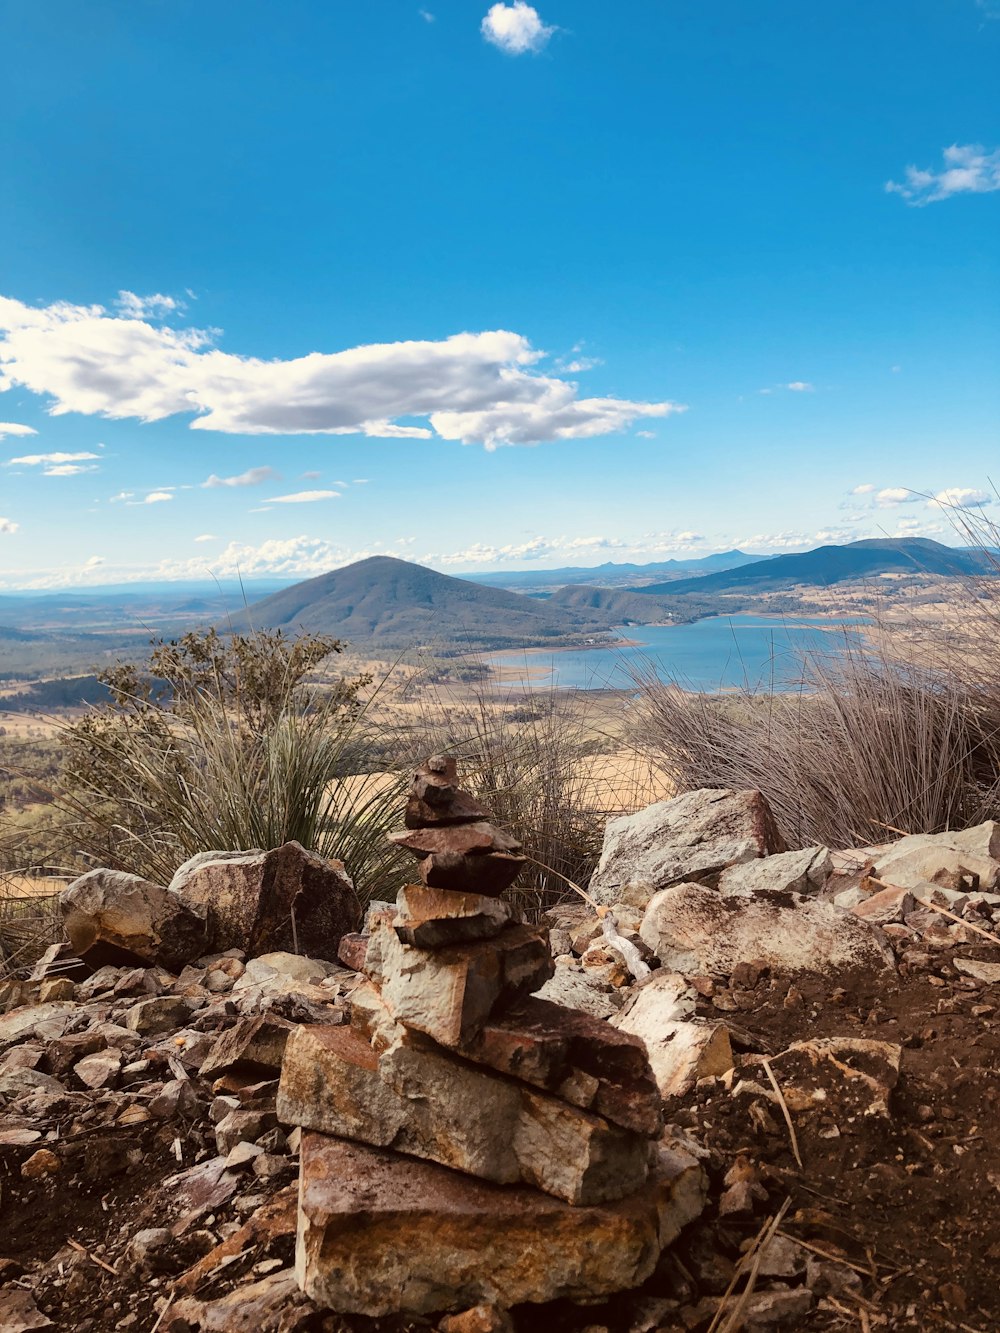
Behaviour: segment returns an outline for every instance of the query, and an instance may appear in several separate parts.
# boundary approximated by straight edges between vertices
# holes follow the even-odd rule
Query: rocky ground
[[[708,1201],[641,1287],[596,1304],[568,1302],[373,1320],[321,1310],[300,1292],[293,1272],[300,1132],[276,1119],[278,1079],[288,1035],[298,1026],[346,1025],[361,977],[352,967],[279,949],[250,959],[235,944],[181,967],[63,964],[64,974],[0,985],[0,1329],[189,1332],[441,1328],[444,1333],[497,1333],[501,1328],[571,1330],[935,1329],[990,1330],[1000,1325],[1000,1298],[992,1267],[1000,1252],[997,984],[1000,980],[998,828],[843,854],[782,854],[758,806],[741,796],[726,811],[665,803],[610,834],[591,894],[605,915],[580,902],[555,911],[548,921],[556,971],[542,998],[577,1005],[646,1040],[672,1137],[702,1162]],[[342,955],[360,962],[365,937],[353,937]]]

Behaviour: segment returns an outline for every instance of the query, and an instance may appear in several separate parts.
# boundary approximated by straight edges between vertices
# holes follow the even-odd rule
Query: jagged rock
[[[733,1055],[727,1026],[721,1021],[713,1022],[695,1017],[696,994],[681,975],[660,970],[634,991],[620,1013],[612,1021],[615,1027],[642,1039],[661,1095],[665,1098],[681,1096],[688,1092],[699,1078],[722,1075],[733,1068]]]
[[[705,1181],[697,1161],[682,1151],[661,1147],[647,1184],[629,1198],[607,1206],[573,1207],[530,1189],[492,1186],[424,1162],[401,1160],[392,1154],[316,1134],[303,1135],[296,1272],[301,1286],[321,1307],[372,1316],[464,1309],[475,1301],[503,1308],[564,1298],[589,1302],[641,1284],[652,1273],[660,1253],[704,1207]]]
[[[1000,983],[1000,963],[962,958],[954,958],[953,964],[957,971],[965,975],[988,984]]]
[[[217,1151],[224,1156],[229,1154],[236,1145],[242,1142],[255,1142],[258,1137],[277,1125],[277,1116],[273,1111],[245,1109],[231,1110],[215,1125],[215,1136]]]
[[[426,828],[433,826],[454,826],[486,819],[486,814],[472,796],[457,786],[457,767],[456,760],[436,754],[415,772],[407,803],[404,822],[408,829]]]
[[[830,903],[794,894],[760,894],[752,898],[722,895],[696,884],[681,884],[659,891],[650,902],[639,933],[665,967],[688,976],[729,977],[740,962],[756,962],[785,973],[803,971],[824,973],[853,968],[880,970],[894,968],[894,957],[888,943],[874,928]]]
[[[123,1057],[120,1050],[109,1048],[86,1056],[73,1067],[74,1074],[85,1086],[94,1090],[112,1086],[116,1083],[122,1066]]]
[[[94,869],[76,880],[60,894],[60,908],[67,937],[75,953],[94,971],[105,965],[126,966],[157,963],[175,972],[206,950],[207,930],[204,906],[185,901],[178,893],[131,874],[107,869]]]
[[[460,1048],[460,1055],[494,1070],[551,1092],[622,1127],[652,1137],[662,1130],[660,1096],[641,1040],[583,1012],[531,997],[520,1002],[515,1009],[487,1023],[474,1039]],[[352,1024],[376,1049],[385,1049],[400,1031],[374,987],[366,983],[352,994]]]
[[[268,1015],[259,1015],[255,1017],[242,1019],[217,1037],[208,1055],[199,1068],[199,1073],[203,1078],[213,1079],[224,1073],[236,1070],[249,1076],[254,1074],[260,1078],[277,1076],[280,1072],[285,1046],[293,1025],[283,1019]]]
[[[542,986],[554,971],[545,931],[511,923],[495,938],[426,952],[403,943],[385,921],[373,933],[366,964],[371,980],[378,986],[391,1013],[398,1021],[427,1035],[443,1045],[453,1047],[475,1035],[491,1013],[499,1011]]]
[[[425,1043],[418,1045],[402,1030],[390,1047],[377,1052],[351,1028],[300,1027],[288,1042],[276,1106],[280,1121],[432,1160],[472,1175],[500,1183],[528,1183],[576,1205],[621,1197],[641,1186],[647,1172],[648,1140],[610,1125],[603,1119]]]
[[[190,907],[207,913],[210,947],[220,952],[236,947],[255,957],[277,949],[335,960],[341,936],[358,928],[362,907],[341,862],[325,860],[292,841],[271,852],[203,853],[178,868],[170,886]]]
[[[31,1293],[19,1287],[10,1285],[0,1289],[0,1328],[6,1333],[33,1333],[34,1330],[55,1327],[52,1320],[39,1310]]]
[[[611,820],[607,825],[601,859],[588,889],[593,899],[605,905],[621,900],[643,906],[657,889],[682,881],[706,880],[712,882],[726,868],[785,851],[768,805],[760,792],[704,789],[652,804],[640,812]]]
[[[32,1005],[15,1009],[0,1017],[0,1049],[12,1044],[30,1040],[36,1029],[50,1026],[53,1020],[62,1025],[63,1031],[79,1012],[78,1005],[70,1001],[55,1001],[41,1005]],[[45,1033],[51,1040],[59,1034]]]
[[[75,996],[75,984],[67,977],[53,977],[42,982],[39,987],[38,994],[39,1003],[44,1003],[63,1000],[72,1000]]]
[[[364,970],[370,935],[365,933],[351,932],[343,936],[338,947],[338,959],[344,966],[356,971]]]
[[[580,1010],[598,1019],[607,1019],[618,1011],[622,1003],[622,996],[597,978],[569,966],[561,966],[554,969],[553,975],[536,993],[538,998],[573,1009]]]
[[[394,922],[395,933],[404,943],[423,949],[436,949],[447,945],[496,937],[512,919],[511,909],[498,898],[484,896],[474,893],[457,892],[410,885],[400,889],[397,901],[399,910]],[[467,825],[466,828],[475,828],[479,825]]]
[[[126,1026],[130,1031],[143,1035],[151,1035],[171,1031],[184,1025],[192,1013],[192,1005],[187,999],[177,996],[159,996],[140,1001],[127,1010],[124,1017]]]
[[[828,1120],[843,1131],[857,1117],[890,1117],[889,1100],[899,1078],[902,1051],[898,1045],[882,1041],[845,1037],[816,1038],[795,1043],[769,1060],[788,1107],[802,1125],[811,1116]],[[741,1072],[746,1076],[755,1061],[749,1057]]]
[[[879,879],[894,887],[912,888],[931,882],[938,882],[947,888],[991,890],[1000,884],[1000,824],[990,821],[968,830],[935,834],[908,835],[887,846],[872,850],[873,874]]]
[[[870,924],[881,926],[902,921],[917,907],[914,899],[908,890],[900,888],[890,888],[882,890],[864,898],[853,907],[853,914]]]
[[[240,1286],[213,1300],[204,1301],[192,1296],[184,1297],[170,1308],[171,1327],[197,1328],[202,1333],[245,1333],[248,1329],[256,1333],[292,1333],[315,1326],[316,1306],[300,1289],[294,1271],[283,1269],[250,1284]]]
[[[390,835],[389,840],[418,857],[420,877],[428,887],[495,897],[512,884],[526,863],[521,854],[521,844],[508,834],[485,821],[451,826],[414,829]]]
[[[791,891],[806,895],[819,893],[824,889],[833,871],[833,862],[829,849],[825,847],[810,847],[805,849],[772,855],[728,867],[719,875],[718,888],[722,894],[752,894],[763,891]]]

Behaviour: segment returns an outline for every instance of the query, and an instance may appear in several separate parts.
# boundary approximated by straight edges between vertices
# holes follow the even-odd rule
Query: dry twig
[[[792,1202],[790,1195],[782,1205],[777,1214],[767,1220],[758,1233],[749,1249],[736,1266],[729,1285],[720,1300],[718,1308],[707,1333],[735,1333],[739,1329],[742,1313],[754,1290],[764,1250],[777,1232]],[[747,1285],[731,1309],[727,1311],[727,1303],[738,1282],[747,1271]]]
[[[789,1110],[786,1101],[767,1058],[762,1056],[762,1065],[776,1095],[784,1118],[789,1131],[791,1145],[794,1157],[800,1169],[804,1169],[798,1146],[797,1138]]]

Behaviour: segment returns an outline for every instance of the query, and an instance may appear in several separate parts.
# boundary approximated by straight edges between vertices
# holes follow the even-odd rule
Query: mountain
[[[311,631],[348,639],[355,647],[408,648],[430,645],[439,648],[513,648],[578,644],[596,636],[604,637],[616,621],[603,610],[569,608],[451,576],[394,557],[372,557],[281,590],[231,617],[222,628],[239,633],[253,627]]]
[[[738,567],[759,561],[762,557],[749,555],[737,550],[702,557],[678,560],[673,559],[645,564],[607,562],[598,566],[466,574],[469,581],[513,590],[548,589],[574,584],[602,587],[628,585],[639,579],[682,578],[685,574],[706,573]]]
[[[758,592],[799,584],[823,586],[890,573],[932,576],[954,576],[990,572],[991,559],[984,551],[967,548],[952,548],[928,539],[907,538],[903,539],[867,539],[843,545],[824,545],[811,551],[772,557],[742,568],[716,572],[696,578],[635,587],[632,591],[638,595],[710,594],[724,592]]]

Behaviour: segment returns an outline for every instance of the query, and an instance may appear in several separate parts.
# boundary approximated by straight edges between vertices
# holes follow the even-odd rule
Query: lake
[[[630,670],[652,668],[663,680],[673,680],[686,689],[718,690],[772,685],[778,689],[794,688],[800,677],[799,653],[806,651],[834,654],[845,646],[845,636],[857,641],[857,627],[866,623],[863,619],[819,619],[738,615],[710,618],[678,626],[625,627],[618,632],[636,646],[558,651],[507,652],[489,655],[485,660],[501,673],[501,680],[531,688],[624,689],[632,685]]]

